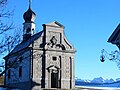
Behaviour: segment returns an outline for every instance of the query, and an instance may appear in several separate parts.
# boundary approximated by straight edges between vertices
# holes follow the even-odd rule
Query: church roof
[[[120,33],[120,23],[115,30],[110,37],[109,36],[108,42],[112,42],[110,43],[116,44],[113,42],[115,42],[117,38]]]
[[[23,41],[14,48],[10,54],[16,53],[17,52],[21,50],[26,48],[36,40],[41,36],[43,31],[40,32],[30,37],[27,41]]]

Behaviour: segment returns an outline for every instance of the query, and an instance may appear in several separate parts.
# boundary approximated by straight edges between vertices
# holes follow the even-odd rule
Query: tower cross
[[[29,7],[31,7],[32,0],[29,0]]]

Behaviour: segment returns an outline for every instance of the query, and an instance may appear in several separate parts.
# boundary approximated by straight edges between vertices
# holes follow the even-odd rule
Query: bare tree
[[[21,38],[21,33],[18,33],[22,30],[20,28],[16,28],[16,26],[12,23],[14,22],[10,21],[12,19],[9,19],[13,16],[14,10],[13,8],[13,10],[9,10],[6,8],[8,3],[8,0],[0,0],[0,38],[1,36],[0,41],[0,57],[4,57],[3,56],[2,54],[6,54],[10,53],[13,48],[21,41],[21,40],[20,36]],[[0,66],[0,70],[2,67],[2,71],[4,67],[5,69],[4,64],[3,60],[2,62],[1,60],[2,64]],[[4,74],[3,72],[2,75]]]
[[[14,10],[9,11],[11,10],[6,10],[7,5],[6,7],[8,0],[0,0],[0,34],[6,33],[4,32],[12,29],[13,29],[13,23],[10,23],[8,26],[8,22],[4,22],[7,20],[13,15]]]

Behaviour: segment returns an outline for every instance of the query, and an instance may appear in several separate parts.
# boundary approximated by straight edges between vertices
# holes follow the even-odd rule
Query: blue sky
[[[109,52],[119,49],[116,46],[109,43],[107,43],[107,41],[109,37],[115,29],[120,22],[120,0],[32,0],[32,9],[36,14],[37,16],[35,21],[36,25],[36,30],[41,32],[42,28],[42,24],[48,23],[53,21],[57,21],[64,25],[65,27],[65,34],[70,42],[72,43],[77,51],[75,57],[75,76],[84,79],[92,79],[95,77],[99,77],[101,76],[105,78],[111,78],[116,79],[114,78],[119,78],[120,72],[120,70],[117,68],[116,63],[106,60],[106,62],[102,63],[100,62],[99,58],[101,54],[101,50],[104,48]],[[30,0],[17,0],[19,1],[13,0],[9,0],[8,4],[10,9],[15,9],[14,15],[13,18],[12,18],[15,24],[23,28],[22,23],[24,22],[23,18],[23,14],[28,8],[28,1]]]

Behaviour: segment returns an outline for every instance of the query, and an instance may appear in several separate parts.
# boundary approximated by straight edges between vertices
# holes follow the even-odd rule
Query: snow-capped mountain
[[[105,79],[104,83],[108,83],[117,82],[117,81],[111,78],[112,79]]]
[[[116,81],[120,81],[120,78],[117,78]]]
[[[76,86],[84,86],[97,87],[120,87],[120,78],[119,78],[115,80],[111,78],[112,79],[106,79],[102,77],[97,77],[99,78],[95,78],[92,80],[85,80],[76,78],[76,83],[75,81]]]
[[[76,79],[76,81],[83,82],[91,82],[91,80],[83,79],[85,80],[81,79]]]
[[[91,80],[91,83],[111,83],[116,81],[111,78],[112,79],[106,79],[102,77],[97,77],[99,78],[93,78],[95,79]]]
[[[104,83],[105,81],[105,79],[101,77],[97,77],[99,78],[93,78],[95,79],[91,80],[91,83]]]
[[[115,82],[120,81],[120,78],[119,78],[115,80],[111,78],[112,79],[106,79],[102,77],[97,77],[99,78],[94,78],[93,80],[83,79],[76,78],[76,81],[89,83],[101,83],[99,84],[104,83],[111,83]]]

